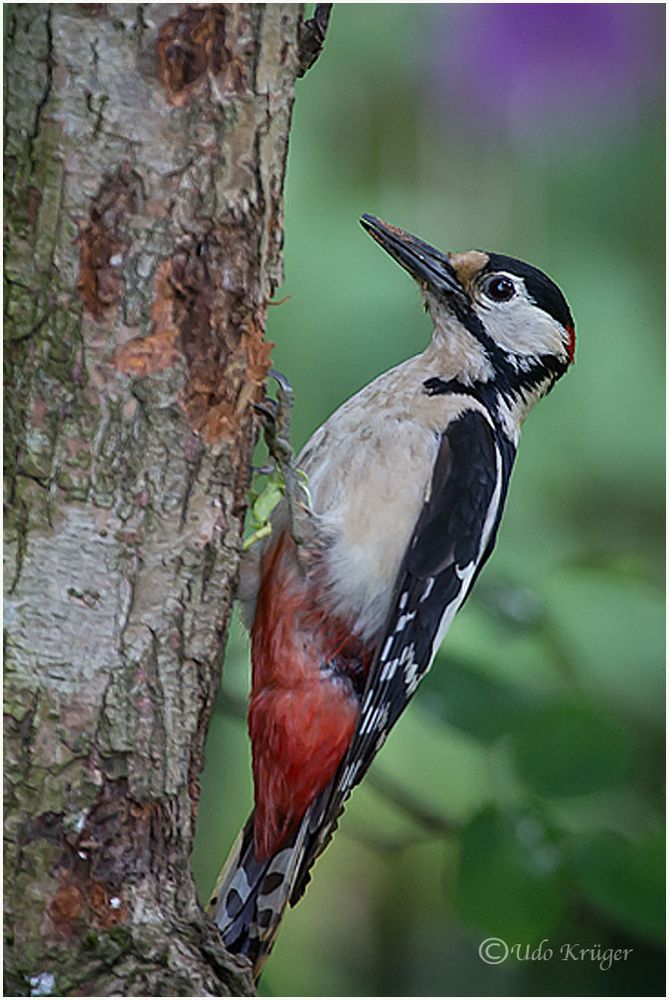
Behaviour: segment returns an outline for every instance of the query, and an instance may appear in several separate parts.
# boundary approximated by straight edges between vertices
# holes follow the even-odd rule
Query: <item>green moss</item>
[[[82,945],[85,950],[90,950],[97,949],[99,942],[99,936],[94,930],[90,929],[85,934],[83,940]]]
[[[24,678],[20,678],[20,686],[11,680],[12,671],[12,643],[10,638],[7,644],[5,651],[4,671],[5,675],[4,702],[4,715],[21,724],[35,709],[35,689],[30,689],[26,686]]]
[[[133,938],[131,932],[124,926],[120,924],[109,930],[107,936],[109,940],[115,947],[119,956],[130,951],[133,946]],[[100,944],[103,945],[105,939],[102,939]]]
[[[6,342],[10,342],[26,338],[35,325],[38,312],[38,303],[32,290],[9,280],[5,300],[6,316],[4,329]],[[16,276],[23,276],[24,272],[21,268]],[[6,276],[11,279],[11,269]]]
[[[48,490],[41,476],[36,474],[31,479],[28,469],[22,466],[15,485],[15,510],[9,514],[14,517],[16,530],[24,541],[28,531],[35,530],[46,530],[50,524],[50,510]]]
[[[87,477],[81,478],[73,475],[61,469],[56,475],[55,479],[56,485],[67,495],[69,502],[84,502],[88,499],[90,486],[90,481]]]
[[[36,480],[44,485],[48,483],[50,477],[54,444],[52,437],[47,433],[32,428],[25,437],[24,446],[20,468],[20,475]]]
[[[216,109],[218,113],[215,121],[221,125],[223,132],[232,132],[235,128],[240,118],[242,105],[240,101],[236,100],[229,100],[219,105]]]
[[[50,268],[58,230],[64,172],[61,155],[57,152],[63,139],[58,128],[45,127],[40,131],[39,144],[36,148],[37,157],[33,184],[41,193],[41,197],[35,229],[37,235],[34,251],[35,266],[42,273]]]

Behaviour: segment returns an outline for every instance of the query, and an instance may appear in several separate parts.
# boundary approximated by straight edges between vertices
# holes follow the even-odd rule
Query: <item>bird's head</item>
[[[419,283],[438,338],[445,339],[447,347],[458,360],[467,381],[499,379],[523,389],[523,384],[541,386],[543,395],[574,361],[575,341],[574,322],[568,305],[558,286],[539,269],[508,256],[480,251],[444,253],[409,233],[369,215],[363,215],[360,222],[370,234]]]

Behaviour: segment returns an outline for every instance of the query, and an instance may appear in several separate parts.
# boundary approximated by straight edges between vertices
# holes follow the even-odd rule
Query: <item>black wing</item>
[[[431,663],[447,627],[467,596],[478,572],[491,552],[500,519],[513,457],[513,449],[498,447],[492,419],[478,409],[465,410],[442,434],[430,489],[399,572],[390,611],[365,686],[359,720],[351,745],[333,783],[313,806],[310,827],[313,833],[293,896],[295,903],[306,885],[308,869],[329,840],[350,790],[361,780],[394,723],[405,708]]]

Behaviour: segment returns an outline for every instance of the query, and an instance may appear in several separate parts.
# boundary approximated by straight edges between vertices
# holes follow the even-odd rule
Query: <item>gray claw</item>
[[[256,412],[267,421],[274,424],[276,424],[278,407],[275,401],[270,399],[268,399],[261,403],[253,403],[253,407]]]
[[[280,389],[287,395],[292,395],[292,387],[286,376],[282,373],[275,369],[269,369],[268,376],[274,379],[277,383]]]

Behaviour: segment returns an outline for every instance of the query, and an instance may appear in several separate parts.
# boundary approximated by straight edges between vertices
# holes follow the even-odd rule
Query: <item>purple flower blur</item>
[[[639,113],[647,101],[661,99],[664,89],[664,5],[654,4],[440,4],[433,38],[437,40],[433,71],[434,99],[439,114],[479,128],[501,128],[515,133],[558,129],[579,130]]]

